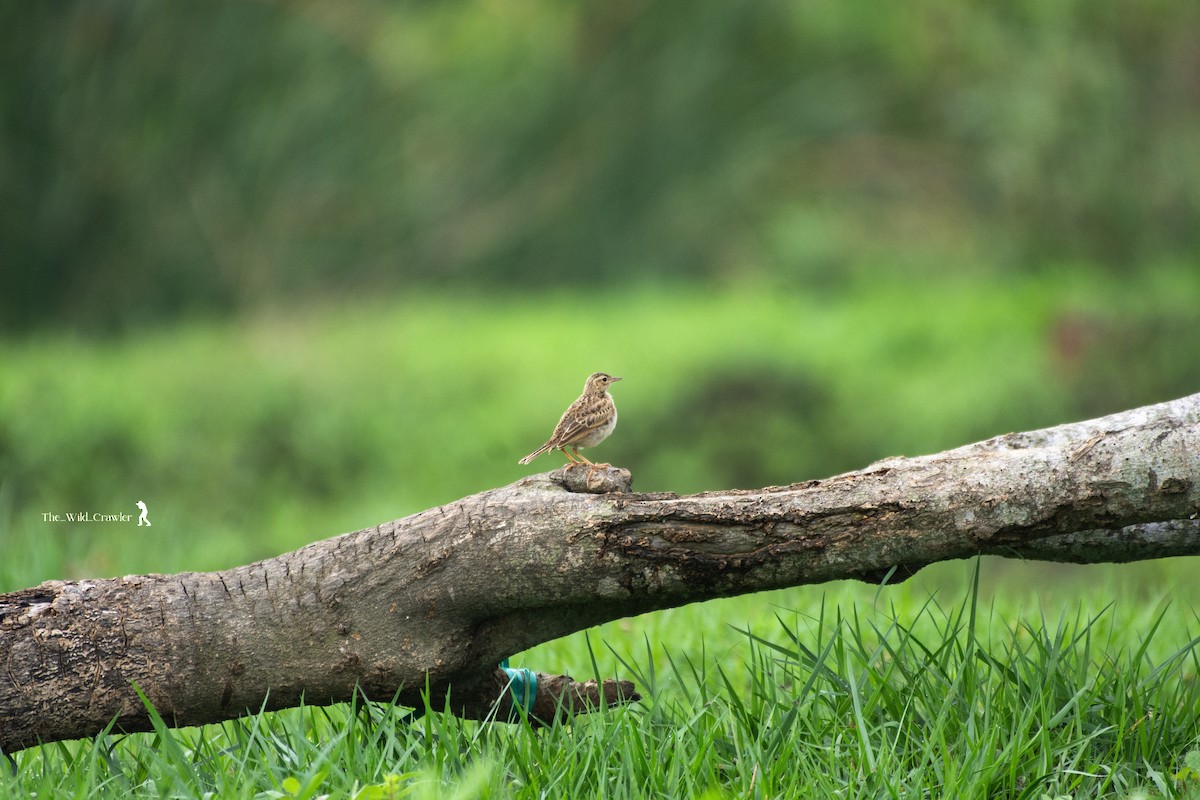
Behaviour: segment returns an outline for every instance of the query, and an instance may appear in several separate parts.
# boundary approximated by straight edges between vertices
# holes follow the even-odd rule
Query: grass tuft
[[[887,607],[832,604],[824,595],[812,609],[774,610],[769,622],[720,634],[729,647],[657,648],[644,635],[636,656],[606,643],[599,653],[584,636],[578,657],[600,676],[615,662],[646,692],[644,702],[535,732],[520,726],[469,723],[427,707],[420,715],[390,704],[363,703],[258,714],[206,728],[170,730],[147,702],[156,728],[151,733],[56,744],[15,754],[16,774],[0,773],[0,796],[324,798],[745,797],[1195,797],[1200,789],[1200,638],[1191,630],[1197,619],[1169,604],[1117,614],[1116,604],[1031,620],[1016,618],[1000,601],[982,604],[977,575],[961,601],[946,608],[932,596],[911,604],[903,596]]]

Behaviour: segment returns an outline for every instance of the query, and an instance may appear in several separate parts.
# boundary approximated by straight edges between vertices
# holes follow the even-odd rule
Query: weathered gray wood
[[[682,496],[632,493],[628,472],[616,468],[557,470],[372,528],[328,539],[268,560],[220,572],[130,576],[111,580],[57,581],[0,596],[0,749],[10,752],[42,742],[93,735],[116,717],[121,730],[146,730],[150,722],[132,686],[136,682],[168,721],[177,725],[212,722],[259,710],[348,700],[357,687],[371,698],[418,704],[426,686],[439,709],[452,684],[451,709],[468,717],[509,716],[511,703],[495,663],[510,653],[606,620],[716,597],[844,578],[878,580],[894,567],[893,581],[936,561],[987,554],[1088,563],[1200,554],[1200,394],[1175,401],[1043,431],[1011,434],[931,456],[887,459],[859,471],[794,486]],[[566,712],[634,698],[629,682],[585,685],[544,674],[534,708],[544,720]]]

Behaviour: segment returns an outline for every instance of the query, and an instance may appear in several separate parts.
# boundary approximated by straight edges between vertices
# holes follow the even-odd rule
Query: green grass
[[[976,586],[953,597],[891,587],[871,602],[863,589],[837,586],[726,602],[722,615],[705,605],[676,610],[664,636],[655,624],[612,647],[604,630],[525,653],[521,662],[534,664],[569,646],[572,660],[594,662],[602,673],[613,665],[640,684],[644,701],[538,732],[518,726],[482,725],[428,710],[418,714],[384,704],[293,709],[210,726],[53,745],[16,754],[17,774],[0,776],[0,791],[10,796],[147,797],[932,797],[1200,797],[1200,737],[1200,619],[1177,603],[1100,606],[1084,600],[1054,616],[1022,615],[998,597],[987,604]],[[713,621],[748,612],[757,620],[749,629]]]
[[[865,286],[836,297],[789,296],[762,285],[714,295],[667,287],[601,295],[582,305],[576,297],[414,297],[402,302],[268,312],[232,324],[190,323],[124,340],[91,343],[63,335],[0,343],[0,592],[54,579],[221,568],[289,550],[316,539],[395,518],[527,475],[514,461],[540,442],[593,368],[620,374],[621,427],[597,455],[633,469],[636,489],[684,491],[789,482],[854,468],[886,455],[931,452],[1010,430],[1047,425],[1197,391],[1200,278],[1193,269],[1144,273],[1136,285],[1069,272],[1015,283]],[[976,582],[967,561],[938,565],[894,588],[838,583],[711,602],[618,621],[516,654],[513,664],[550,672],[636,679],[643,702],[542,732],[465,722],[433,712],[410,721],[403,709],[304,708],[200,728],[48,745],[16,755],[17,775],[0,770],[0,796],[364,797],[1005,797],[1200,796],[1200,768],[1197,684],[1200,589],[1193,558],[1116,567],[1071,567],[986,559]],[[155,526],[46,523],[45,511],[132,511],[146,499]],[[1083,343],[1059,341],[1064,323]]]

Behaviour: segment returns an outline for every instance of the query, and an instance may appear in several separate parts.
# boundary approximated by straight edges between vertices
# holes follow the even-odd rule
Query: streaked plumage
[[[608,437],[616,426],[617,414],[615,405],[607,390],[611,384],[622,379],[598,371],[588,378],[581,396],[569,406],[562,416],[548,441],[539,448],[522,459],[518,463],[527,464],[546,451],[554,449],[562,451],[572,466],[582,463],[593,464],[578,452],[578,448],[595,446]]]

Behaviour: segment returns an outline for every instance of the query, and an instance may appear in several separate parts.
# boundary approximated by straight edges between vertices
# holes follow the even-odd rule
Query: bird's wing
[[[606,408],[601,404],[588,407],[578,407],[573,406],[567,410],[557,425],[551,440],[558,446],[569,445],[582,438],[595,429],[602,423],[606,415]]]

